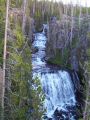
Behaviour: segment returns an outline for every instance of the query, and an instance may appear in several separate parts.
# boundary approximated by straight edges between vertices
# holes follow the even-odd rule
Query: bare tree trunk
[[[59,13],[59,19],[63,18],[62,17],[63,12],[62,7],[62,5],[59,1],[58,5]]]
[[[53,16],[53,6],[54,8],[53,4],[53,0],[51,2],[51,12]]]
[[[89,101],[90,103],[89,99],[90,93],[90,71],[88,70],[87,74],[89,75],[85,75],[86,79],[87,81],[88,79],[87,88],[86,95],[87,93],[85,103],[85,107],[83,115],[83,120],[89,120],[90,113],[89,109],[90,105]],[[87,68],[88,69],[89,64],[86,64],[84,69]]]
[[[22,27],[22,31],[25,35],[25,31],[26,19],[26,12],[27,0],[23,0],[23,16]]]
[[[71,10],[71,31],[70,42],[70,46],[72,42],[73,32],[73,5],[72,3]]]
[[[88,80],[87,86],[87,90],[86,94],[87,92],[85,103],[85,109],[83,115],[83,120],[89,120],[90,112],[90,110],[87,109],[90,107],[90,98],[89,100],[90,94],[90,72],[88,68],[89,64],[89,60],[88,63],[86,66],[88,70],[87,74],[88,72],[88,76],[86,76],[86,80]],[[88,24],[88,25],[90,29],[90,24],[88,18],[88,14],[87,1],[86,2],[86,12]],[[88,32],[89,32],[89,31],[88,30]],[[88,54],[88,53],[87,52],[87,54]]]
[[[81,25],[81,19],[82,7],[80,3],[80,8],[79,19],[79,29]]]
[[[86,14],[88,18],[88,11],[87,0],[85,4],[86,8]]]
[[[35,13],[35,7],[36,1],[33,1],[33,17]]]
[[[7,44],[7,37],[8,23],[8,19],[9,5],[9,0],[7,0],[7,4],[6,15],[6,19],[5,32],[4,46],[3,59],[3,84],[2,88],[3,86],[2,91],[2,120],[5,118],[3,118],[4,116],[4,103],[5,89],[5,82],[6,68],[6,54],[7,50],[6,52]]]
[[[66,40],[65,48],[67,46],[68,42],[68,6],[66,6],[66,14],[65,12],[66,18],[65,25],[66,29],[65,32],[66,30],[65,42]]]

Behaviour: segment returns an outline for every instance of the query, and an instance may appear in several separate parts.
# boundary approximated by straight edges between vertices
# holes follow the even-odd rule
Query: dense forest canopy
[[[38,77],[33,78],[33,74],[32,55],[39,51],[37,47],[35,49],[33,46],[33,41],[35,41],[35,35],[37,32],[42,33],[44,29],[44,25],[42,24],[47,24],[48,28],[45,29],[45,35],[47,39],[45,52],[46,54],[44,58],[47,64],[74,71],[79,77],[80,81],[80,85],[77,89],[77,94],[81,95],[81,102],[78,118],[80,120],[89,120],[90,118],[90,60],[90,21],[90,7],[78,5],[68,4],[64,4],[60,0],[59,2],[51,0],[52,1],[44,0],[10,0],[4,1],[6,0],[0,0],[0,72],[3,71],[2,75],[0,74],[4,79],[0,79],[0,118],[2,120],[40,120],[44,119],[44,116],[47,111],[44,106],[45,95],[42,89],[41,83]],[[75,83],[75,81],[72,82]],[[76,87],[79,85],[75,86]]]

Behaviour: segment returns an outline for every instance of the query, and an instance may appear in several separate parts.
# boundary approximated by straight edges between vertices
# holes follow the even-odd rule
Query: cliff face
[[[71,31],[71,18],[67,16],[64,15],[61,21],[57,21],[55,17],[51,19],[51,21],[49,23],[49,29],[47,45],[46,50],[46,60],[51,63],[66,67],[70,67],[72,69],[76,71],[79,71],[79,67],[80,67],[79,63],[83,63],[87,58],[86,52],[87,46],[87,40],[88,40],[87,36],[88,28],[88,24],[85,18],[82,19],[81,27],[79,27],[78,22],[78,18],[76,17],[73,18],[73,28]]]

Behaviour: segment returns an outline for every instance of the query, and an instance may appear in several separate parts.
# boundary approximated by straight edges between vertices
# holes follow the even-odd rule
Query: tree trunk
[[[81,19],[82,7],[80,3],[80,8],[79,19],[79,29],[81,25]]]
[[[27,0],[23,0],[23,16],[22,27],[22,31],[25,35],[25,31],[26,19],[26,12]]]
[[[70,42],[70,46],[72,43],[73,31],[73,6],[72,4],[71,11],[71,31]]]
[[[3,80],[2,93],[2,118],[1,119],[3,120],[4,118],[3,119],[4,115],[4,103],[5,89],[5,82],[6,68],[6,54],[7,50],[6,52],[7,44],[7,37],[8,23],[8,19],[9,5],[9,0],[7,0],[7,5],[6,14],[6,18],[5,29],[5,33],[4,46],[3,59]]]

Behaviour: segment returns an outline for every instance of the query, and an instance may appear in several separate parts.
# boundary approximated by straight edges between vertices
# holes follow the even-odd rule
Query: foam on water
[[[48,68],[46,66],[46,62],[42,60],[44,58],[45,54],[45,50],[46,38],[44,34],[42,33],[37,33],[35,36],[35,40],[33,44],[34,47],[38,47],[38,52],[32,55],[33,74],[33,77],[38,76],[40,79],[42,86],[44,92],[46,97],[45,98],[44,105],[47,110],[47,116],[51,118],[52,116],[53,118],[53,115],[56,109],[61,110],[67,111],[66,105],[67,106],[75,106],[76,102],[74,91],[74,90],[71,78],[68,72],[67,71],[57,70],[57,71],[52,73],[51,71],[50,73],[50,68],[48,72]],[[43,73],[42,74],[42,70],[40,72],[40,69],[46,70],[45,71],[47,72]],[[70,120],[75,120],[73,116],[71,116]],[[35,70],[36,69],[38,70]]]

